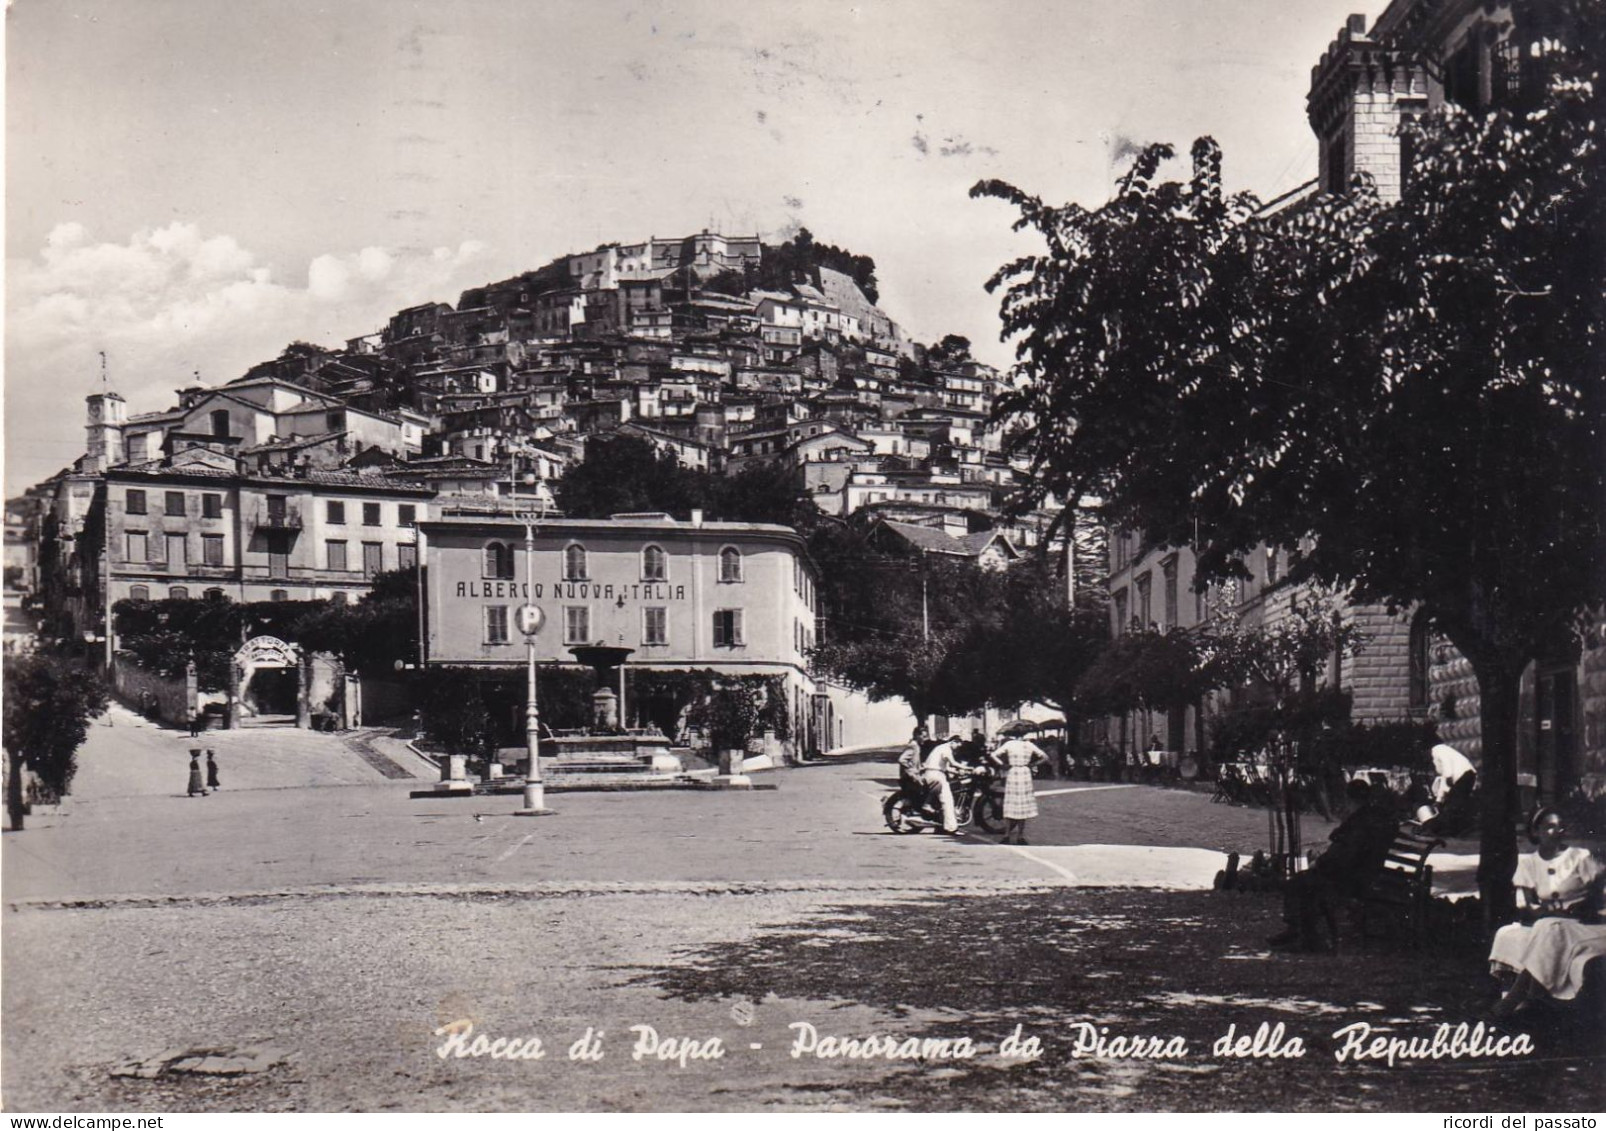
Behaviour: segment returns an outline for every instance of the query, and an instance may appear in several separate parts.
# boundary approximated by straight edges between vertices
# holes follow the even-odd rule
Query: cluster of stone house
[[[53,631],[115,647],[105,629],[109,607],[125,599],[346,600],[363,593],[374,574],[420,562],[419,524],[475,513],[558,480],[599,435],[633,434],[688,467],[730,475],[759,464],[787,468],[821,511],[839,516],[868,510],[884,524],[877,537],[1001,567],[1038,539],[1049,512],[1003,522],[999,508],[1015,474],[986,420],[1000,377],[981,362],[923,351],[844,274],[821,266],[810,280],[726,294],[763,257],[758,239],[705,232],[682,239],[608,245],[463,294],[457,306],[436,302],[400,311],[381,329],[329,350],[299,342],[226,385],[182,387],[168,409],[136,413],[109,387],[87,397],[85,455],[8,507],[8,555],[48,611]],[[761,661],[796,665],[790,652]],[[749,661],[768,644],[743,651]]]
[[[1509,41],[1509,11],[1477,0],[1394,0],[1369,28],[1364,16],[1352,16],[1314,67],[1306,110],[1320,149],[1318,177],[1273,206],[1297,208],[1303,195],[1344,191],[1357,174],[1369,175],[1383,200],[1397,200],[1413,169],[1410,139],[1400,133],[1401,124],[1448,101],[1476,110],[1519,103],[1535,94],[1531,48]],[[1364,634],[1364,648],[1334,665],[1326,678],[1352,692],[1354,718],[1361,721],[1434,720],[1439,736],[1477,761],[1481,748],[1477,682],[1470,665],[1449,642],[1435,635],[1418,612],[1351,603],[1342,612]],[[1194,589],[1194,558],[1189,547],[1150,547],[1140,531],[1112,531],[1108,542],[1111,629],[1117,634],[1139,628],[1186,630],[1221,615],[1249,626],[1274,624],[1287,615],[1294,592],[1287,579],[1288,556],[1299,548],[1262,546],[1243,563],[1251,577],[1201,592]],[[1595,796],[1606,787],[1606,642],[1598,630],[1580,647],[1533,661],[1524,677],[1518,778],[1527,800],[1556,801],[1580,787]],[[1166,712],[1138,713],[1110,721],[1106,737],[1129,752],[1144,748],[1157,736],[1169,751],[1196,751],[1207,742],[1200,706]]]

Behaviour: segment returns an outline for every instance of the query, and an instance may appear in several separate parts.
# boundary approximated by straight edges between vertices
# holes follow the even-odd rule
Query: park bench
[[[1445,845],[1443,840],[1423,831],[1413,823],[1407,823],[1399,829],[1379,871],[1362,889],[1356,900],[1356,916],[1362,938],[1372,937],[1369,928],[1378,916],[1387,922],[1403,925],[1414,943],[1419,946],[1425,935],[1432,889],[1433,868],[1426,861],[1434,850]]]

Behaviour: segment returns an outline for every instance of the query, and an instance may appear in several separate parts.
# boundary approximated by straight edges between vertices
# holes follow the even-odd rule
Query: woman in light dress
[[[1025,821],[1038,815],[1033,782],[1033,770],[1037,765],[1048,762],[1047,754],[1035,744],[1022,738],[1008,738],[992,752],[991,759],[1005,770],[1005,790],[1003,802],[1003,816],[1005,823],[1005,832],[1000,844],[1027,844],[1024,836]]]
[[[1516,922],[1498,930],[1490,952],[1491,970],[1498,976],[1515,975],[1515,979],[1491,1012],[1496,1019],[1505,1019],[1530,1002],[1547,996],[1563,1001],[1575,998],[1582,984],[1586,963],[1606,956],[1606,926],[1598,925],[1606,870],[1588,850],[1564,845],[1565,821],[1555,809],[1541,808],[1530,821],[1529,836],[1538,846],[1536,852],[1520,857],[1513,882],[1530,915],[1535,916],[1532,926]]]

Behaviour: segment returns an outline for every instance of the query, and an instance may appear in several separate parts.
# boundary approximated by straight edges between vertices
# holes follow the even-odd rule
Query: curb
[[[405,743],[406,747],[422,760],[439,770],[440,764],[437,757],[422,750],[417,744],[418,739],[412,739]]]
[[[56,911],[248,904],[286,900],[345,898],[545,899],[603,895],[650,896],[755,896],[785,894],[958,895],[1038,894],[1061,890],[1072,885],[1057,881],[1023,880],[925,882],[800,880],[792,881],[574,881],[539,884],[384,884],[272,889],[259,891],[181,895],[130,894],[76,899],[17,900],[7,904],[11,911]]]

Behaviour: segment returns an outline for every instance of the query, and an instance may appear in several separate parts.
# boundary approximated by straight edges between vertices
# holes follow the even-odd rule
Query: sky
[[[83,451],[83,398],[105,384],[126,398],[130,414],[169,408],[179,387],[223,384],[297,339],[330,346],[379,329],[390,314],[608,242],[716,231],[784,239],[797,229],[876,260],[882,307],[919,342],[963,333],[983,361],[1010,363],[986,280],[1001,265],[1038,247],[1005,203],[967,197],[977,179],[1000,178],[1055,203],[1104,201],[1131,145],[1214,136],[1225,150],[1227,186],[1271,197],[1315,176],[1317,147],[1303,115],[1310,70],[1352,10],[1375,16],[1381,0],[732,0],[652,3],[605,0],[11,0],[5,23],[6,172],[5,491],[8,497],[65,466]]]

